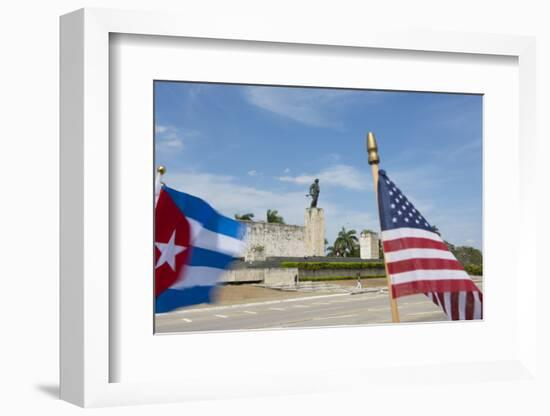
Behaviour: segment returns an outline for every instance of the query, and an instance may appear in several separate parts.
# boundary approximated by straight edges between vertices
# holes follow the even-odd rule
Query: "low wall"
[[[237,269],[229,270],[222,274],[220,281],[226,283],[246,283],[261,282],[268,285],[285,284],[289,284],[294,282],[295,276],[299,274],[298,269],[296,268],[254,268],[250,269]]]
[[[229,270],[223,273],[219,281],[226,283],[249,282],[263,282],[265,274],[264,269],[257,268],[259,269],[243,269]]]
[[[265,270],[264,284],[268,285],[283,284],[290,284],[295,282],[295,276],[300,274],[297,268],[270,268]]]

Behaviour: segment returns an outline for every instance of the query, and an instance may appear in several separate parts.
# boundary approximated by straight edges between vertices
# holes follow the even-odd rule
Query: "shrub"
[[[469,274],[472,275],[476,275],[481,276],[483,273],[483,269],[482,265],[470,264],[465,264],[464,267],[465,271]]]
[[[304,282],[308,281],[315,282],[330,281],[351,280],[356,281],[357,279],[356,277],[344,276],[308,276],[304,277],[300,277],[300,282]],[[385,278],[385,275],[375,275],[373,276],[362,276],[361,279],[363,280],[368,279]]]
[[[252,251],[261,253],[264,252],[264,248],[265,249],[263,245],[253,245],[251,248]]]
[[[296,268],[304,270],[316,270],[339,269],[373,269],[384,268],[384,262],[282,262],[280,267],[289,268]]]

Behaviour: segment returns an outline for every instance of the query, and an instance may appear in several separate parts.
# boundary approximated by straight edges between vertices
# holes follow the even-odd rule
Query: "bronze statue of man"
[[[320,191],[319,183],[319,179],[315,179],[313,184],[310,186],[309,191],[309,195],[307,195],[312,197],[310,208],[315,208],[317,207],[317,203]]]

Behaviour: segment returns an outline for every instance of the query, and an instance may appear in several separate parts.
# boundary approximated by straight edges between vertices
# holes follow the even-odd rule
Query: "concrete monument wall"
[[[322,208],[307,208],[305,212],[305,248],[306,256],[323,256],[324,254],[325,227],[324,212]]]
[[[377,233],[373,232],[362,232],[359,237],[360,251],[360,259],[380,259],[379,246],[379,238]]]
[[[306,255],[305,246],[305,238],[306,232],[305,227],[301,226],[262,222],[244,222],[247,226],[246,236],[245,234],[246,248],[244,255],[245,261],[259,261],[263,260],[267,257],[302,257]]]
[[[246,246],[244,257],[245,261],[261,261],[268,257],[287,257],[324,256],[324,246],[325,232],[324,211],[320,208],[307,208],[305,212],[305,226],[283,224],[262,222],[242,221],[247,227],[245,238]]]

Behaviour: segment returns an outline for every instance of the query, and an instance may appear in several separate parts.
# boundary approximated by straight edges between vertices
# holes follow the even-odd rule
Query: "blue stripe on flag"
[[[185,215],[201,223],[206,229],[238,239],[242,239],[246,228],[239,222],[224,216],[220,214],[207,203],[203,200],[199,198],[173,189],[164,185],[164,190],[169,194],[174,202]]]
[[[190,266],[199,266],[223,269],[227,268],[231,262],[235,260],[232,256],[219,252],[213,251],[198,247],[192,247],[191,255],[188,264]]]
[[[155,312],[158,313],[165,313],[177,308],[194,305],[202,303],[212,303],[212,293],[215,286],[194,286],[196,287],[187,288],[182,290],[168,289],[160,294],[156,299]]]

